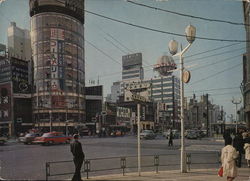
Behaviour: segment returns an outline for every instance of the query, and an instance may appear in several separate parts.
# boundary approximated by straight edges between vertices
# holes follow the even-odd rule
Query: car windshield
[[[30,134],[26,134],[25,137],[34,137],[35,135],[36,134],[28,133]]]
[[[45,133],[41,136],[44,137],[51,137],[54,136],[50,133]]]

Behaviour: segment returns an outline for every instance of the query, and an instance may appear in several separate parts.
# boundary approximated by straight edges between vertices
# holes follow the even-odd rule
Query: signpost
[[[146,98],[142,96],[141,96],[138,94],[133,93],[132,96],[132,100],[139,102],[137,104],[137,139],[138,145],[137,143],[138,149],[138,175],[141,176],[141,149],[140,134],[140,109],[141,105],[140,107],[140,102],[146,102]]]

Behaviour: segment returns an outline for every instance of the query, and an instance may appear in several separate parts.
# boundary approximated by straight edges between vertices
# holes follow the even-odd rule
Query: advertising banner
[[[0,83],[5,82],[7,82],[11,80],[11,69],[9,61],[6,60],[8,59],[4,59],[0,60]]]
[[[12,57],[10,61],[11,61],[12,76],[13,88],[13,92],[16,93],[30,93],[30,87],[28,79],[28,62],[23,60],[22,60]]]

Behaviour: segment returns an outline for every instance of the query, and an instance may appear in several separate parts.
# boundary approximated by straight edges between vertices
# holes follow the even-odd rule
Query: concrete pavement
[[[187,173],[182,173],[181,174],[179,170],[171,171],[160,171],[159,173],[151,172],[141,172],[141,176],[138,176],[138,173],[126,173],[124,177],[120,174],[91,177],[87,180],[106,181],[112,180],[121,181],[128,181],[126,180],[135,181],[204,181],[208,180],[213,181],[225,181],[226,179],[225,177],[221,177],[217,176],[217,173],[218,169],[194,169]],[[250,181],[250,168],[239,168],[239,172],[238,177],[233,181]]]

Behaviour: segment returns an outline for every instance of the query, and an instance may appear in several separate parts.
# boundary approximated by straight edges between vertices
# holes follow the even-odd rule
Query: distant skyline
[[[110,88],[113,82],[121,80],[122,60],[122,56],[127,54],[140,52],[142,53],[145,77],[147,79],[157,75],[152,69],[158,58],[165,54],[170,55],[168,51],[168,44],[171,39],[176,39],[184,48],[187,44],[186,38],[151,31],[134,27],[109,20],[86,12],[85,15],[85,46],[86,68],[86,85],[89,86],[89,80],[95,80],[96,84],[99,76],[99,83],[104,85],[104,97],[110,92]],[[223,106],[228,115],[232,114],[235,115],[235,107],[231,101],[233,97],[238,98],[242,96],[239,88],[242,80],[242,54],[245,53],[245,43],[229,42],[224,42],[196,39],[190,49],[185,53],[184,57],[185,67],[190,66],[191,74],[191,82],[185,85],[185,96],[192,96],[194,92],[198,98],[203,94],[209,93],[209,99],[215,104]],[[155,10],[145,7],[136,5],[123,0],[85,0],[85,6],[86,10],[105,16],[138,25],[155,29],[179,34],[183,34],[187,25],[191,24],[196,27],[197,36],[218,39],[222,39],[245,40],[245,31],[244,26],[218,22],[214,22],[177,15]],[[156,0],[136,0],[135,2],[144,4],[150,6],[195,16],[241,23],[243,23],[243,10],[241,1],[233,0],[174,0],[162,1]],[[0,43],[7,44],[7,29],[11,21],[15,21],[18,27],[29,29],[30,23],[28,0],[6,0],[0,4]],[[198,55],[194,55],[205,51],[209,52]],[[179,71],[173,72],[179,77]],[[179,60],[175,58],[175,62],[178,64]]]

